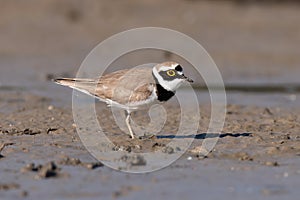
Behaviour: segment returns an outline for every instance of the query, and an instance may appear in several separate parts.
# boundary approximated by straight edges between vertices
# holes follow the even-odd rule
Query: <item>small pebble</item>
[[[140,166],[145,165],[147,164],[145,158],[143,156],[139,155],[127,156],[129,155],[125,155],[121,157],[121,160],[127,163],[132,166]]]
[[[163,153],[172,154],[174,153],[174,149],[172,147],[168,146],[167,146],[163,148],[162,151]]]
[[[275,162],[268,161],[264,163],[266,166],[279,166],[278,162],[275,161]]]
[[[28,192],[26,191],[21,191],[20,195],[22,196],[20,197],[27,197],[28,196]]]
[[[202,155],[200,155],[195,156],[199,159],[197,160],[202,160],[209,157]]]

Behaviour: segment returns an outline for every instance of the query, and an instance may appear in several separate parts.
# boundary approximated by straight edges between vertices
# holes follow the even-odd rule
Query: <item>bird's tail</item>
[[[98,81],[94,79],[74,78],[57,78],[52,81],[54,82],[61,85],[66,86],[73,87],[81,85],[95,85],[97,82]]]
[[[72,88],[87,94],[92,95],[93,95],[97,85],[98,80],[94,79],[74,78],[56,78],[58,79],[54,79],[53,81],[58,84]]]

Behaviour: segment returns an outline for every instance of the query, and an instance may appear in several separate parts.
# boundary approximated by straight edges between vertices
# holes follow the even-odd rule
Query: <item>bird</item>
[[[53,80],[55,83],[72,88],[91,96],[105,103],[109,106],[113,106],[124,110],[126,115],[125,122],[131,138],[135,138],[135,135],[132,129],[130,121],[132,112],[134,111],[141,110],[158,103],[163,103],[172,98],[175,94],[177,89],[185,82],[193,83],[193,80],[184,75],[182,66],[176,62],[170,61],[160,63],[158,64],[153,64],[152,68],[146,67],[135,67],[135,68],[119,70],[93,79],[87,78],[57,78]]]

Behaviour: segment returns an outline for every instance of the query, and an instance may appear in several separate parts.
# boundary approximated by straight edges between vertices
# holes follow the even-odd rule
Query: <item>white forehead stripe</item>
[[[172,63],[171,68],[175,69],[176,67],[177,66],[178,66],[177,62],[176,64],[173,64]]]
[[[167,66],[163,66],[159,68],[159,71],[166,71],[172,69],[171,67]]]
[[[170,66],[161,66],[159,69],[159,71],[166,71],[171,69],[175,69],[178,65],[179,64],[173,64]]]

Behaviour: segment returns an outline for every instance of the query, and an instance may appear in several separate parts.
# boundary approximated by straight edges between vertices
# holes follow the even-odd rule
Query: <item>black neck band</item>
[[[154,75],[153,72],[152,74],[154,78],[156,83],[156,87],[157,91],[156,90],[157,98],[158,100],[162,102],[165,101],[167,101],[176,94],[174,93],[176,92],[170,91],[166,89],[160,84],[159,83],[157,79]]]

